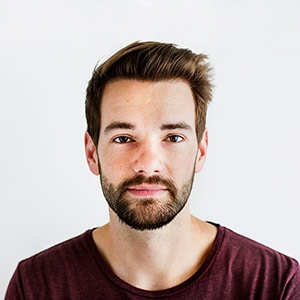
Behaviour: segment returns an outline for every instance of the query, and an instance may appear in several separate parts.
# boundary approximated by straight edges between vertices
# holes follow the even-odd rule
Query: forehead
[[[110,82],[106,85],[102,98],[101,107],[101,123],[117,121],[121,118],[135,120],[146,119],[150,122],[152,120],[175,121],[186,121],[187,118],[192,122],[195,118],[195,107],[194,98],[190,86],[184,81],[180,79],[156,82],[122,79],[116,81]]]

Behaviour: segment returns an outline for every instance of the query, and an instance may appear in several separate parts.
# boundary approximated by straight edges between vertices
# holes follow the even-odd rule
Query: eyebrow
[[[125,122],[114,122],[110,124],[105,128],[104,133],[106,134],[111,131],[113,130],[122,129],[127,129],[134,130],[136,128],[133,124]]]
[[[136,128],[136,126],[130,123],[124,122],[113,122],[106,127],[104,131],[105,134],[109,133],[111,131],[121,129],[135,130]],[[185,122],[180,122],[176,123],[169,123],[161,125],[160,128],[162,130],[168,130],[181,129],[185,130],[192,131],[192,129],[190,125]]]
[[[181,122],[177,123],[170,123],[161,125],[160,128],[162,130],[168,130],[181,129],[185,130],[192,131],[192,129],[190,125],[185,122]]]

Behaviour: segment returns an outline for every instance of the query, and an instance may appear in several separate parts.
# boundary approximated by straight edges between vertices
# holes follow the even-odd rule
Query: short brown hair
[[[205,129],[207,105],[212,97],[211,68],[207,62],[207,56],[203,54],[195,54],[191,50],[179,48],[174,44],[155,42],[135,42],[127,46],[117,52],[103,63],[94,69],[93,75],[88,84],[86,95],[86,108],[87,130],[96,146],[98,142],[100,128],[101,108],[101,100],[105,86],[108,82],[119,79],[132,79],[146,81],[158,81],[174,79],[181,79],[187,82],[190,86],[194,96],[196,111],[196,130],[198,141],[200,142]]]

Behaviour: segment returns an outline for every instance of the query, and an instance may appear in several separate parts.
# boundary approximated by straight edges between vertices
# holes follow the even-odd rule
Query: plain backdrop
[[[54,244],[79,234],[88,229],[108,222],[107,206],[99,187],[99,179],[90,173],[85,161],[83,139],[86,126],[84,112],[85,90],[94,66],[128,43],[138,40],[153,40],[176,43],[180,46],[208,54],[210,61],[214,68],[214,98],[208,113],[209,153],[204,170],[196,176],[192,200],[192,213],[198,217],[219,223],[300,260],[300,210],[299,159],[300,147],[300,75],[300,2],[296,0],[226,0],[193,1],[189,0],[129,0],[125,1],[77,0],[26,1],[0,0],[0,82],[1,86],[0,129],[1,144],[0,151],[0,232],[1,236],[0,259],[0,297],[2,297],[11,276],[19,261]]]

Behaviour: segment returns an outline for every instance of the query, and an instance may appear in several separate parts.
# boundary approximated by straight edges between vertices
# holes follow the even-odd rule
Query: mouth
[[[127,191],[131,194],[135,196],[144,197],[150,197],[159,196],[167,192],[168,192],[168,190],[165,186],[153,185],[136,185],[138,186],[133,186],[129,187]]]

